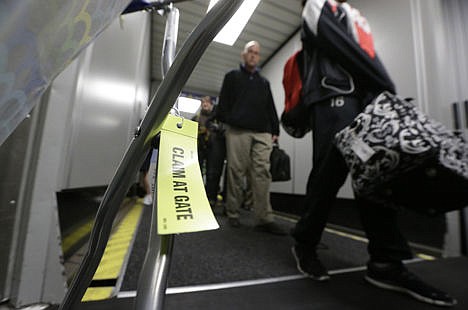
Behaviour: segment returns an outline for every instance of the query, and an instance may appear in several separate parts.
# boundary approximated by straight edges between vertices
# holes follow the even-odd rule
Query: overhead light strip
[[[235,43],[240,34],[243,30],[256,8],[260,2],[260,0],[245,0],[237,11],[223,28],[214,39],[213,41],[231,46]],[[210,0],[207,12],[219,1],[217,0]]]
[[[193,114],[196,113],[199,108],[201,104],[201,100],[199,99],[191,98],[182,96],[178,98],[178,107],[180,112],[184,112]]]

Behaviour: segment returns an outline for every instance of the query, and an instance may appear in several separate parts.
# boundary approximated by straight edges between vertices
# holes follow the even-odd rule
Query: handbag
[[[461,137],[456,135],[438,122],[429,118],[415,107],[410,101],[402,99],[388,92],[383,92],[357,116],[351,124],[336,134],[335,143],[342,155],[350,171],[353,189],[356,195],[392,207],[404,207],[431,214],[435,214],[463,208],[468,205],[468,143]]]
[[[270,155],[270,171],[272,178],[272,182],[283,181],[287,181],[291,180],[291,171],[290,158],[288,154],[284,150],[279,148],[279,146],[276,142],[273,146],[272,151]]]

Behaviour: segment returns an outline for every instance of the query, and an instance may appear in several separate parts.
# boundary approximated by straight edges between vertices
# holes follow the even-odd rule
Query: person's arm
[[[271,127],[273,139],[274,143],[278,138],[280,130],[279,129],[279,121],[277,113],[275,106],[274,101],[269,83],[268,84],[267,88],[268,94],[268,99],[267,97],[269,107],[269,111],[268,111],[271,124]]]
[[[219,102],[216,111],[216,117],[220,122],[226,123],[226,119],[227,119],[232,107],[232,98],[233,98],[232,94],[233,86],[233,77],[231,72],[225,75],[222,85],[219,97]]]
[[[217,118],[217,106],[215,106],[211,114],[208,118],[206,122],[206,126],[208,130],[212,131],[217,133],[222,131],[222,127],[220,123]]]
[[[327,0],[308,0],[302,14],[305,41],[304,39],[305,44],[314,44],[318,47],[329,57],[337,62],[354,76],[362,80],[367,82],[375,88],[395,92],[395,87],[385,68],[376,54],[371,53],[361,47],[347,30],[335,17],[333,12],[334,8]]]

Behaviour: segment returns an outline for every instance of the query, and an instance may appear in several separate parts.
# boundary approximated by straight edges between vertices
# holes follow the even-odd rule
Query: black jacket
[[[395,87],[385,68],[375,52],[371,53],[367,51],[354,40],[347,25],[346,15],[340,17],[336,9],[329,1],[321,0],[308,0],[303,11],[302,42],[306,56],[303,89],[304,102],[310,104],[341,95],[350,95],[365,98],[374,97],[383,91],[395,92]]]
[[[271,91],[269,82],[256,71],[255,73],[250,73],[242,66],[237,70],[232,70],[225,75],[220,94],[218,108],[216,114],[218,120],[231,126],[243,129],[247,129],[263,133],[267,132],[273,135],[279,135],[279,122]]]

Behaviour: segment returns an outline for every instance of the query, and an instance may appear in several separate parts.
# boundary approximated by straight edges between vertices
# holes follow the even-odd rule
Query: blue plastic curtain
[[[33,108],[52,81],[83,49],[125,9],[131,0],[75,0],[71,1],[57,0],[1,0],[0,5],[0,146]]]

